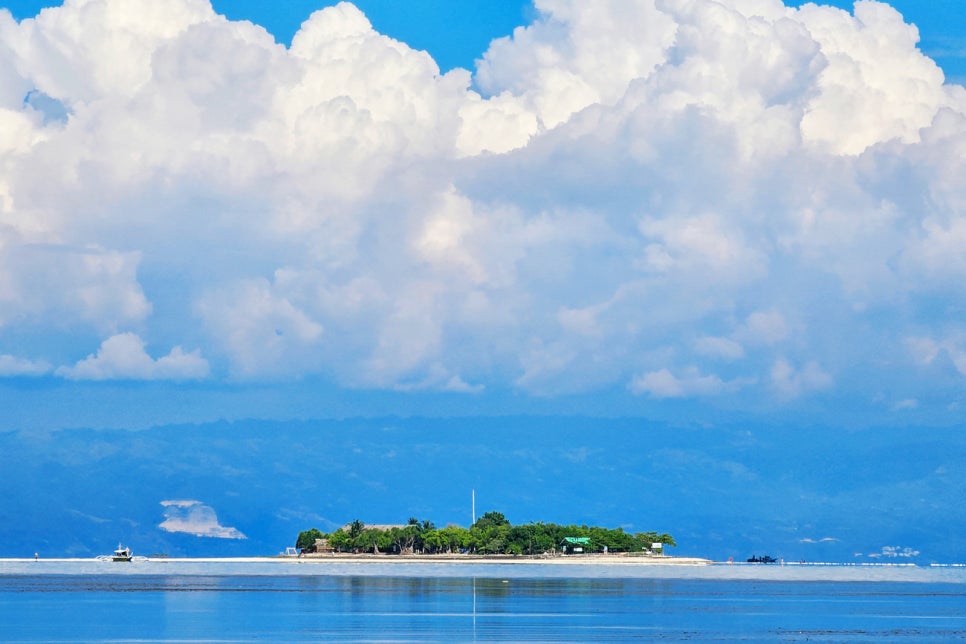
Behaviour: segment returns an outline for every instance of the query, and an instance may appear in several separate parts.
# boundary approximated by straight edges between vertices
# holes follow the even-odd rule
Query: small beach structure
[[[583,554],[586,550],[590,548],[591,543],[589,538],[585,537],[565,537],[561,543],[561,551],[565,554]]]

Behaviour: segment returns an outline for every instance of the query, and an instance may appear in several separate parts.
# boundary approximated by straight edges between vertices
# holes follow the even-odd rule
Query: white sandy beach
[[[238,563],[323,564],[401,565],[412,564],[455,564],[478,565],[483,564],[512,565],[517,564],[558,566],[562,565],[653,566],[681,565],[700,566],[714,564],[711,560],[693,557],[598,555],[568,555],[541,557],[516,556],[438,555],[403,555],[327,554],[323,555],[240,557],[143,557],[140,561],[180,563]],[[92,558],[11,558],[0,560],[12,563],[28,563],[38,561],[52,563],[74,563],[96,561]]]
[[[966,583],[966,566],[925,567],[908,564],[855,565],[826,563],[806,564],[791,562],[786,564],[724,563],[693,557],[656,557],[597,555],[580,555],[537,558],[502,556],[466,556],[323,555],[319,556],[208,557],[137,557],[130,563],[91,558],[38,558],[0,559],[0,580],[15,575],[42,576],[48,575],[135,576],[148,575],[189,577],[196,576],[330,576],[343,577],[366,576],[436,578],[464,577],[500,579],[547,578],[641,578],[729,580],[749,579],[791,581],[889,581]]]

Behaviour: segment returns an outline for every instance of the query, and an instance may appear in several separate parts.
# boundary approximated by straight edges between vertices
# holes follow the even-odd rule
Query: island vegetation
[[[298,534],[295,546],[301,553],[323,553],[421,554],[532,555],[588,553],[631,553],[650,552],[656,543],[664,547],[677,545],[670,534],[651,532],[628,533],[621,528],[611,529],[593,526],[561,525],[550,523],[511,524],[501,512],[490,511],[484,514],[468,528],[451,524],[439,529],[430,521],[410,518],[407,525],[391,526],[368,526],[358,520],[327,534],[314,528]]]

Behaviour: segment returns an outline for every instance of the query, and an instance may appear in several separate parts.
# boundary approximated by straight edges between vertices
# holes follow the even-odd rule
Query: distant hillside
[[[966,511],[960,502],[966,491],[966,434],[961,429],[865,430],[840,441],[843,430],[754,427],[702,429],[666,427],[638,420],[512,417],[463,419],[377,419],[275,423],[257,421],[164,427],[143,431],[7,432],[0,437],[0,556],[91,556],[108,552],[120,541],[144,555],[158,553],[190,556],[276,554],[309,526],[329,532],[356,518],[368,523],[405,523],[410,516],[433,517],[438,525],[471,523],[470,491],[476,489],[477,510],[500,510],[515,524],[533,521],[618,526],[628,531],[656,530],[673,534],[678,544],[674,554],[740,559],[759,553],[793,560],[884,561],[966,561]]]

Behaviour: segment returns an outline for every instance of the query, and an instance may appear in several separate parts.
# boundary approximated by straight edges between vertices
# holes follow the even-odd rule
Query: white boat
[[[117,548],[114,552],[111,558],[113,562],[127,562],[131,561],[133,557],[133,553],[129,547],[124,547],[119,543]]]

